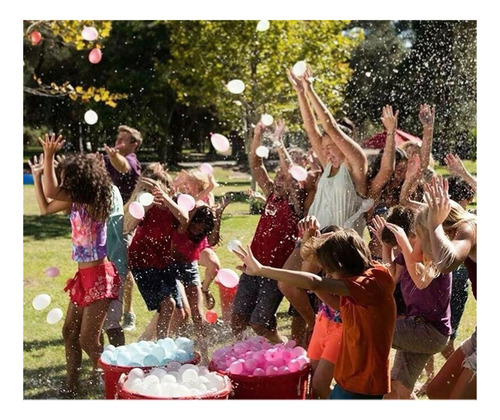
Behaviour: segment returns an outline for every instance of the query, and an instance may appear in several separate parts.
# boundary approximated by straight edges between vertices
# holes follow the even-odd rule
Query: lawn
[[[64,346],[61,333],[62,323],[48,324],[45,318],[50,309],[58,307],[65,313],[69,298],[62,290],[67,279],[73,276],[77,265],[71,261],[70,253],[71,247],[70,226],[68,218],[62,215],[40,216],[35,198],[33,185],[24,185],[23,229],[23,291],[23,320],[24,399],[57,399],[57,389],[63,383],[65,372]],[[245,201],[234,201],[229,204],[224,214],[221,230],[222,241],[220,246],[216,249],[223,267],[236,270],[237,258],[227,250],[226,245],[230,239],[238,239],[245,244],[251,241],[258,219],[258,215],[249,215],[249,203]],[[248,175],[216,167],[215,176],[220,185],[214,191],[216,197],[232,192],[246,191],[250,184]],[[137,289],[135,289],[133,304],[137,319],[137,330],[125,333],[127,344],[136,341],[151,318]],[[476,302],[470,295],[455,343],[459,343],[471,334],[476,324]],[[288,303],[285,299],[278,310],[279,330],[287,336],[290,332],[290,323],[287,315]],[[48,308],[40,311],[35,310],[32,305],[33,297],[43,293],[50,295],[52,299]],[[218,347],[229,343],[227,335],[219,335],[214,329],[213,334],[212,350]],[[103,399],[102,390],[89,386],[84,397],[88,399]],[[44,271],[50,267],[58,267],[61,273],[55,278],[48,277]],[[84,381],[90,371],[90,364],[88,358],[84,353],[84,362],[82,374]],[[444,360],[439,354],[435,360],[436,368],[442,366]],[[218,301],[217,286],[213,283],[212,292]],[[214,309],[221,315],[219,301]],[[475,165],[470,172],[475,172]]]

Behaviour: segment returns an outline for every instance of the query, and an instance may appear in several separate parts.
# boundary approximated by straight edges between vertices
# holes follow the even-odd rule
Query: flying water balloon
[[[261,119],[262,124],[266,125],[264,126],[268,126],[272,125],[274,120],[272,116],[268,114],[262,114]]]
[[[238,250],[239,249],[238,246],[242,246],[242,242],[236,239],[233,239],[229,241],[227,245],[227,249],[231,252],[234,250]]]
[[[205,320],[210,324],[214,324],[217,320],[218,317],[216,312],[212,310],[208,310],[205,314]]]
[[[129,204],[129,212],[134,218],[139,219],[139,220],[143,218],[145,214],[145,211],[143,206],[140,202],[136,201],[133,202]]]
[[[51,298],[49,295],[45,294],[40,294],[33,299],[32,303],[33,307],[37,310],[42,310],[46,308],[50,303],[51,302]]]
[[[204,163],[200,165],[200,171],[208,175],[212,175],[214,171],[213,167],[208,163]]]
[[[227,269],[223,268],[218,271],[217,276],[219,282],[224,286],[228,288],[233,288],[237,286],[239,282],[239,277],[236,272],[230,269]]]
[[[89,41],[93,41],[97,39],[98,35],[98,31],[93,27],[84,27],[81,34],[84,40]]]
[[[138,201],[142,206],[146,207],[152,204],[154,200],[154,196],[151,193],[147,192],[143,192],[138,195]]]
[[[290,173],[294,179],[300,182],[303,181],[307,178],[307,173],[306,169],[300,166],[296,165],[292,165],[289,170]]]
[[[61,309],[59,308],[55,308],[48,312],[46,319],[47,323],[52,324],[54,324],[58,322],[62,319],[63,315],[63,313]]]
[[[258,31],[264,31],[268,30],[270,26],[270,22],[267,20],[262,20],[258,22],[256,29]]]
[[[88,58],[91,64],[97,64],[101,61],[102,57],[102,53],[100,49],[99,48],[95,48],[90,51]]]
[[[241,94],[245,89],[245,85],[242,81],[238,79],[234,79],[229,82],[226,86],[231,93],[236,94]]]
[[[84,119],[86,123],[90,125],[94,125],[98,120],[98,116],[96,112],[92,110],[88,110],[84,115]]]
[[[228,150],[230,145],[229,140],[224,136],[220,134],[212,134],[211,137],[211,142],[213,146],[217,151],[224,152]]]
[[[302,77],[305,73],[307,68],[306,62],[304,61],[299,61],[293,66],[292,70],[293,74],[298,77]]]
[[[184,209],[189,212],[190,211],[194,208],[195,204],[195,200],[191,195],[187,194],[180,194],[177,201],[178,205]]]
[[[258,146],[256,150],[256,155],[262,158],[268,158],[269,154],[269,149],[265,146]]]
[[[42,37],[41,33],[38,31],[34,31],[29,34],[30,38],[31,41],[33,45],[36,45],[41,41]]]

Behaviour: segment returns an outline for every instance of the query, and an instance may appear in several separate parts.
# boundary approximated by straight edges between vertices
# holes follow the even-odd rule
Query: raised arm
[[[429,165],[432,148],[433,132],[434,128],[435,112],[435,108],[430,106],[426,104],[421,104],[419,112],[419,119],[423,126],[423,136],[422,145],[420,151],[420,167],[422,176]]]
[[[117,171],[122,173],[126,173],[130,171],[131,167],[128,161],[125,156],[121,155],[117,148],[110,147],[104,144],[105,151],[109,158],[111,164]]]
[[[251,170],[257,183],[264,193],[267,198],[272,192],[274,187],[274,183],[268,174],[263,162],[263,159],[257,155],[256,150],[261,144],[262,136],[264,129],[263,124],[259,121],[254,129],[254,134],[250,149],[251,157],[250,156]]]
[[[179,221],[181,229],[185,229],[189,223],[189,212],[185,209],[177,204],[167,193],[156,186],[152,190],[154,197],[154,204],[158,205],[165,208],[168,208],[175,217]]]
[[[298,95],[299,108],[304,124],[305,130],[314,152],[323,168],[325,168],[327,163],[327,159],[322,150],[322,135],[318,127],[317,122],[306,95],[303,77],[297,77],[288,68],[287,73],[288,79]]]
[[[451,209],[451,205],[448,193],[448,183],[440,176],[433,178],[433,181],[424,185],[425,190],[424,197],[429,209],[427,220],[433,260],[441,273],[447,273],[451,272],[464,262],[471,252],[474,245],[474,239],[475,235],[473,227],[467,223],[463,223],[458,227],[453,239],[450,239],[446,234],[442,224],[446,219]]]
[[[215,222],[213,230],[207,238],[210,246],[215,246],[219,244],[220,240],[220,231],[221,221],[222,215],[225,209],[231,200],[222,197],[221,202],[212,206],[215,210]]]
[[[341,130],[337,122],[326,106],[314,90],[312,82],[312,69],[308,66],[307,70],[304,76],[304,84],[306,95],[311,101],[312,106],[318,117],[323,128],[345,157],[346,163],[349,167],[356,189],[359,194],[364,195],[366,191],[366,177],[368,165],[366,155],[360,146],[346,134]]]
[[[287,150],[283,141],[283,134],[285,130],[285,123],[281,120],[276,121],[275,129],[272,135],[273,140],[277,145],[277,150],[281,169],[286,173],[288,172],[290,167],[293,163],[291,158]]]
[[[468,172],[459,156],[455,154],[448,153],[444,159],[447,166],[448,171],[453,175],[458,176],[464,180],[477,192],[477,180],[473,175]]]
[[[391,105],[383,106],[381,119],[386,131],[386,140],[379,170],[368,186],[368,196],[378,201],[383,188],[389,180],[393,173],[395,168],[395,133],[397,126],[398,110],[394,113]]]
[[[43,189],[46,197],[56,200],[73,202],[69,194],[61,189],[56,176],[54,163],[55,153],[60,150],[65,142],[65,141],[60,134],[56,140],[55,133],[50,136],[46,133],[44,141],[40,138],[37,140],[42,144],[44,152],[44,168]]]

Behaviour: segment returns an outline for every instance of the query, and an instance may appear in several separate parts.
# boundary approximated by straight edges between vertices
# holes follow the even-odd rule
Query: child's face
[[[194,222],[189,224],[188,230],[189,234],[195,237],[204,234],[205,230],[205,224],[201,222]]]

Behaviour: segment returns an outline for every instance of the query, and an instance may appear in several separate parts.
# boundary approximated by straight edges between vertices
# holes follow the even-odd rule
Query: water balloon
[[[258,31],[264,31],[268,30],[270,26],[270,22],[267,20],[262,20],[258,22],[256,29]]]
[[[42,37],[40,32],[38,31],[34,31],[29,34],[30,38],[31,41],[33,45],[36,45],[41,41]]]
[[[299,61],[293,66],[292,70],[293,74],[298,77],[302,77],[305,73],[307,68],[306,62],[304,61]]]
[[[88,110],[84,115],[84,119],[86,123],[90,125],[94,125],[98,120],[98,116],[96,112],[92,110]]]
[[[290,173],[294,179],[300,182],[305,180],[307,177],[307,173],[306,169],[300,166],[296,165],[292,165],[289,170]]]
[[[217,151],[224,152],[228,150],[230,145],[229,140],[224,136],[220,134],[212,134],[211,138],[211,142],[213,146]]]
[[[147,192],[141,192],[138,196],[138,201],[142,206],[146,207],[152,204],[154,200],[154,196],[151,193]]]
[[[231,93],[236,94],[240,94],[244,91],[245,87],[245,85],[242,81],[238,79],[234,79],[229,82],[226,86]]]
[[[45,270],[46,277],[47,276],[51,278],[54,278],[58,276],[60,272],[58,268],[56,267],[50,267]]]
[[[191,195],[187,194],[180,194],[178,197],[177,201],[178,205],[184,209],[189,212],[190,211],[194,208],[195,204],[195,200]]]
[[[200,165],[200,171],[208,175],[212,175],[214,171],[213,167],[208,163],[204,163]]]
[[[230,269],[227,269],[223,268],[218,271],[217,276],[219,282],[224,286],[228,288],[233,288],[237,286],[239,282],[239,277],[236,272]]]
[[[93,41],[97,39],[98,35],[98,31],[93,27],[84,27],[81,34],[84,40],[89,41]]]
[[[272,125],[274,120],[272,116],[268,114],[262,114],[261,119],[262,124],[266,125],[264,126],[268,126]]]
[[[268,158],[269,154],[269,149],[265,146],[258,146],[256,150],[256,155],[262,158]]]
[[[59,308],[55,308],[48,312],[46,319],[47,323],[52,324],[54,324],[58,322],[62,319],[63,315],[63,313],[61,309]]]
[[[138,219],[142,219],[145,215],[145,211],[143,206],[140,202],[136,201],[133,202],[129,204],[129,212],[134,218]]]
[[[88,58],[91,64],[97,64],[101,61],[102,57],[102,53],[100,49],[99,48],[95,48],[90,51]]]
[[[45,294],[40,294],[33,299],[32,303],[33,307],[37,310],[42,310],[46,308],[50,303],[51,302],[51,298],[49,295]]]
[[[217,320],[218,317],[216,312],[212,310],[208,310],[205,314],[205,320],[210,324],[214,324]]]
[[[242,246],[242,242],[236,239],[233,239],[229,241],[227,245],[227,249],[231,252],[234,250],[238,250],[239,248],[237,247]]]

